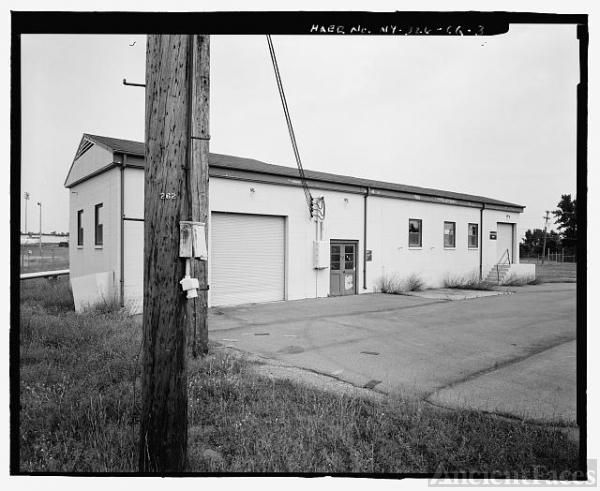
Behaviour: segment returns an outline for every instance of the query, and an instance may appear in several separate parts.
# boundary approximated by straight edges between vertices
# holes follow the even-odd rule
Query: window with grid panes
[[[418,219],[409,219],[409,247],[422,247],[422,220]]]

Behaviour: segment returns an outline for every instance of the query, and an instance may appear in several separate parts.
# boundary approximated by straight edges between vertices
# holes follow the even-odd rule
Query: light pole
[[[39,250],[41,263],[43,266],[42,246],[42,203],[38,202],[39,209],[40,213],[39,224]]]
[[[24,192],[25,208],[25,218],[24,231],[25,235],[28,235],[27,220],[27,207],[30,196],[29,192]],[[22,258],[21,263],[21,267],[23,270],[24,264],[23,244],[21,245],[21,258]]]
[[[30,196],[29,192],[24,192],[25,206],[25,220],[24,233],[27,234],[28,234],[27,222],[27,206]]]

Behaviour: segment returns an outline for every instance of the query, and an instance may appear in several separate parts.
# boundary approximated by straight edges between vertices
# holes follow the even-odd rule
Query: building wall
[[[487,209],[483,211],[483,227],[481,223],[481,209],[448,204],[368,196],[368,234],[367,249],[372,250],[373,260],[367,264],[367,281],[369,291],[383,277],[393,275],[404,277],[414,274],[418,275],[428,287],[442,287],[446,278],[454,278],[472,275],[478,276],[481,262],[483,276],[497,262],[496,241],[490,239],[490,232],[498,229],[497,222],[506,222],[516,224],[519,214]],[[409,219],[422,219],[422,247],[409,247]],[[446,221],[455,223],[455,248],[444,247],[444,225]],[[480,232],[477,247],[468,247],[468,227],[470,223],[477,224]],[[513,250],[515,250],[516,234],[513,235]]]
[[[124,186],[126,191],[124,195],[124,209],[123,214],[125,218],[123,225],[124,229],[124,242],[123,246],[124,260],[123,276],[124,280],[123,292],[125,306],[132,312],[141,313],[143,297],[143,261],[144,227],[142,222],[137,220],[144,218],[144,169],[125,167],[123,171]],[[127,162],[131,164],[133,159],[127,158]]]
[[[464,275],[472,272],[479,273],[479,248],[468,248],[468,223],[479,223],[479,209],[454,205],[407,200],[385,198],[374,196],[368,198],[368,218],[369,238],[367,247],[373,251],[373,261],[368,264],[368,282],[371,287],[377,283],[380,278],[395,275],[403,278],[416,273],[429,287],[441,287],[446,276]],[[409,219],[418,219],[422,221],[422,247],[409,247]],[[455,222],[455,248],[444,248],[444,221]]]
[[[140,219],[144,219],[144,169],[126,166],[124,169],[124,177],[125,189],[126,191],[124,195],[124,216],[128,218]],[[128,159],[128,162],[134,159]]]
[[[310,219],[308,207],[302,188],[215,178],[210,179],[210,211],[286,216],[286,299],[291,300],[307,298],[324,297],[329,294],[329,269],[317,270],[313,269],[313,241],[317,238],[315,222]],[[320,194],[324,195],[327,206],[327,216],[333,217],[323,223],[323,240],[338,239],[357,240],[362,243],[362,198],[358,195],[324,191]],[[362,263],[362,252],[359,247],[358,261],[359,267]],[[209,225],[209,243],[211,230]],[[349,199],[347,204],[343,198]]]
[[[512,212],[486,209],[484,212],[484,248],[483,252],[484,276],[494,264],[496,264],[500,258],[499,256],[502,252],[498,250],[499,238],[495,240],[490,240],[490,232],[494,231],[498,233],[499,230],[498,223],[507,223],[512,224],[512,233],[513,237],[512,244],[512,254],[510,259],[514,264],[519,264],[518,238],[517,229],[520,214]]]
[[[96,144],[94,144],[91,148],[78,158],[71,168],[68,177],[68,182],[73,183],[105,167],[113,162],[113,153],[110,151]]]
[[[70,188],[70,217],[69,222],[70,244],[69,250],[71,279],[101,273],[109,273],[110,281],[109,289],[111,295],[118,294],[117,286],[119,281],[120,233],[119,209],[120,205],[120,172],[118,168],[114,168],[95,177]],[[103,203],[103,246],[95,246],[95,204]],[[84,210],[83,217],[84,241],[83,246],[78,246],[77,215],[78,210]]]
[[[286,247],[285,298],[289,300],[329,296],[330,268],[315,270],[313,266],[313,241],[318,237],[325,241],[338,240],[356,241],[356,280],[358,293],[375,291],[379,279],[385,275],[407,276],[413,273],[419,274],[428,287],[441,287],[446,277],[479,274],[481,252],[482,272],[484,276],[497,261],[496,241],[490,239],[490,231],[497,231],[499,222],[517,224],[519,213],[485,209],[481,225],[481,208],[452,204],[390,198],[372,195],[367,198],[367,221],[368,235],[366,248],[372,251],[372,260],[367,262],[366,282],[363,273],[365,196],[347,191],[313,191],[313,196],[325,196],[326,216],[322,226],[322,238],[317,233],[317,225],[310,218],[305,197],[301,187],[210,177],[210,210],[217,212],[284,216],[286,224],[285,237]],[[70,232],[73,242],[71,249],[71,263],[72,277],[112,271],[115,291],[119,291],[120,269],[120,168],[115,168],[71,189],[79,194],[71,194]],[[140,312],[143,287],[143,222],[126,220],[124,273],[126,302]],[[125,168],[125,217],[143,219],[144,207],[144,169]],[[104,246],[100,249],[93,246],[94,205],[100,202],[105,206]],[[422,247],[409,247],[408,222],[411,218],[422,220]],[[444,248],[444,221],[456,222],[456,244],[454,248]],[[84,209],[85,245],[81,248],[76,247],[78,209]],[[478,223],[480,230],[477,248],[468,248],[468,223]],[[513,236],[513,250],[518,261],[516,225]],[[209,255],[212,229],[209,223]],[[209,268],[209,285],[212,279]]]

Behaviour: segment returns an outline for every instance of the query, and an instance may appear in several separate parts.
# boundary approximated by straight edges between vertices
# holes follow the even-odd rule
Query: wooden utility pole
[[[193,48],[190,54],[194,75],[190,89],[192,95],[190,125],[191,136],[190,179],[192,220],[201,222],[205,224],[205,240],[208,245],[209,175],[209,142],[210,138],[209,127],[210,67],[210,39],[208,35],[193,36]],[[192,336],[192,352],[195,358],[199,353],[205,355],[208,351],[208,261],[194,260],[192,264],[192,275],[199,280],[199,297],[193,300]]]
[[[189,299],[179,284],[186,272],[186,260],[180,257],[180,221],[206,222],[208,206],[208,143],[209,37],[200,35],[149,35],[147,43],[146,88],[146,133],[144,279],[142,404],[140,421],[139,468],[141,472],[171,473],[185,470],[187,455],[187,341],[190,333],[198,332],[200,351],[205,352],[207,348],[206,311],[206,261],[190,259],[191,274],[199,279],[200,289],[198,298]]]
[[[549,218],[549,211],[546,211],[546,216],[542,218],[546,219],[545,220],[544,233],[543,245],[542,254],[542,264],[544,264],[544,259],[546,251],[547,228],[547,226]]]

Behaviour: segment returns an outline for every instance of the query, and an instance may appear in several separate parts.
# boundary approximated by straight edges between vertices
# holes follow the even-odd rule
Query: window
[[[84,242],[83,216],[83,210],[79,210],[77,213],[77,245],[79,246],[83,246]]]
[[[455,247],[455,222],[444,222],[444,247],[451,248]]]
[[[422,247],[422,220],[418,219],[409,219],[409,247]]]
[[[468,247],[471,248],[477,248],[478,246],[478,224],[470,223],[468,225]]]
[[[103,204],[97,204],[95,207],[95,245],[100,247],[103,243],[103,225],[102,214],[103,216],[102,210]]]
[[[340,271],[341,251],[341,246],[332,244],[330,250],[330,267],[332,271]]]

